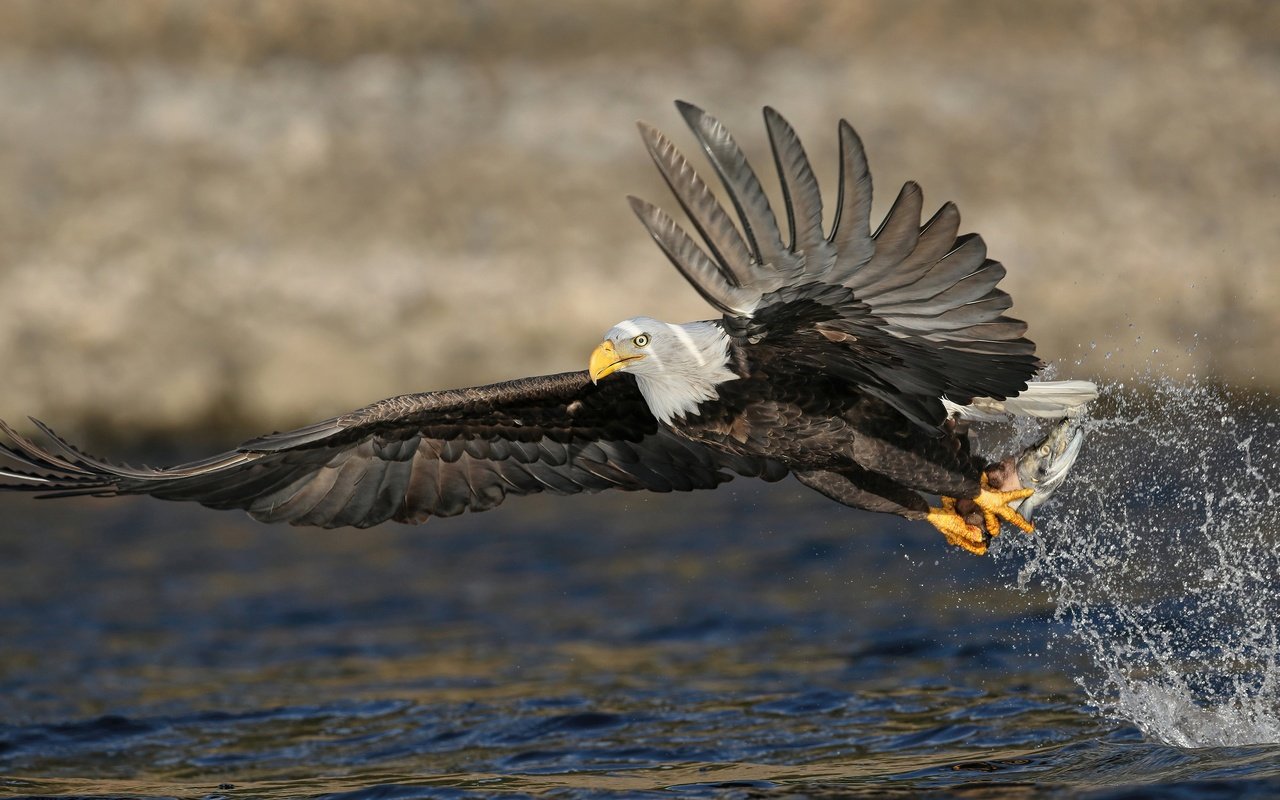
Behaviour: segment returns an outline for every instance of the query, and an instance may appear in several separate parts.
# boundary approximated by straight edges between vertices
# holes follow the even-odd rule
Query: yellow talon
[[[1000,520],[1006,521],[1029,534],[1034,532],[1034,526],[1015,510],[1009,507],[1008,503],[1029,497],[1034,493],[1035,489],[1024,489],[1008,491],[995,490],[990,488],[987,474],[981,475],[981,493],[972,500],[982,510],[987,534],[997,537],[1000,533]]]
[[[983,474],[980,482],[981,492],[971,500],[982,511],[986,530],[970,524],[956,511],[956,498],[942,496],[942,508],[930,508],[926,519],[941,532],[950,544],[958,546],[973,554],[983,555],[987,552],[989,538],[1000,535],[1000,520],[1006,521],[1027,533],[1034,533],[1034,526],[1014,509],[1009,507],[1008,503],[1027,498],[1034,494],[1034,489],[1023,489],[1007,491],[991,489],[987,475]]]
[[[987,551],[987,538],[981,529],[974,525],[968,524],[956,511],[956,499],[943,496],[941,508],[930,508],[926,519],[944,535],[948,543],[962,548],[976,555],[985,555]]]

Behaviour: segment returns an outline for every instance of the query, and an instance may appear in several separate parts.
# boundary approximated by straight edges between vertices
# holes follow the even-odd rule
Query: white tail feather
[[[1075,410],[1082,408],[1097,397],[1097,387],[1093,382],[1081,380],[1030,382],[1026,390],[1015,396],[1002,401],[989,398],[975,398],[970,405],[961,406],[943,398],[943,403],[949,414],[971,421],[1000,421],[1011,415],[1055,419],[1071,416]]]

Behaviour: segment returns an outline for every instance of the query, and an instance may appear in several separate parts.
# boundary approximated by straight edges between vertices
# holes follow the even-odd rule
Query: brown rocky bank
[[[132,436],[195,428],[229,439],[331,415],[388,395],[581,367],[600,335],[620,318],[643,313],[679,321],[711,315],[632,220],[623,196],[631,192],[673,207],[631,124],[643,117],[690,145],[669,102],[679,96],[702,104],[732,127],[763,173],[771,169],[759,107],[774,104],[798,127],[828,192],[834,192],[836,120],[847,116],[865,139],[878,187],[877,218],[907,178],[921,182],[929,210],[951,198],[1008,269],[1015,310],[1062,374],[1118,380],[1145,370],[1205,376],[1264,391],[1280,385],[1280,14],[1269,4],[775,3],[564,3],[535,8],[517,3],[137,3],[12,2],[0,8],[0,417],[34,414],[60,427]]]

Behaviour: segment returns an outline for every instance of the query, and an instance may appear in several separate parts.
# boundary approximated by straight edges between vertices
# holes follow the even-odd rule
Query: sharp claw
[[[988,477],[984,473],[981,477],[981,493],[972,500],[982,510],[986,529],[992,537],[1000,534],[1000,520],[1005,521],[1027,533],[1034,533],[1034,526],[1014,509],[1009,507],[1008,503],[1029,497],[1034,494],[1035,489],[1023,489],[1007,491],[995,490],[990,488]]]
[[[956,546],[974,555],[982,556],[987,554],[988,550],[988,545],[984,542],[972,542],[966,539],[952,537],[945,534],[944,535],[950,545]]]
[[[942,508],[931,508],[926,519],[941,532],[949,543],[976,555],[985,555],[987,551],[987,542],[982,530],[976,526],[968,524],[956,511],[956,498],[942,496]]]
[[[957,498],[941,496],[941,508],[930,508],[926,519],[941,532],[949,543],[977,555],[987,554],[989,538],[1001,535],[1000,522],[1004,521],[1028,533],[1034,532],[1034,526],[1008,504],[1029,497],[1035,493],[1035,489],[1021,489],[1007,491],[992,489],[987,476],[983,474],[980,481],[981,491],[972,500],[982,512],[984,528],[968,524],[957,510]]]
[[[1001,532],[998,518],[995,513],[984,509],[983,514],[985,528],[991,537],[999,536]]]

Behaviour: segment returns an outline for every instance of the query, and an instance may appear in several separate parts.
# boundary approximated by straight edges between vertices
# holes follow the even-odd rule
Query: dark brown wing
[[[736,474],[778,480],[787,471],[773,462],[722,453],[686,439],[657,424],[629,375],[592,385],[585,372],[573,372],[465,389],[401,396],[308,427],[251,440],[232,452],[162,470],[111,463],[80,452],[40,423],[36,423],[52,444],[44,449],[0,423],[12,444],[0,446],[0,455],[33,470],[0,468],[0,475],[17,480],[0,488],[40,492],[44,496],[146,494],[165,499],[195,501],[213,508],[243,508],[258,520],[327,527],[367,527],[389,519],[419,524],[429,517],[492,509],[510,495],[593,492],[611,488],[665,492],[713,488]]]
[[[882,397],[923,427],[936,427],[945,418],[942,396],[964,405],[976,397],[1004,398],[1021,392],[1040,366],[1033,342],[1023,337],[1026,324],[1003,315],[1013,301],[995,286],[1006,272],[998,262],[987,259],[985,246],[978,235],[958,236],[959,213],[949,202],[921,226],[922,195],[917,184],[907,183],[877,231],[869,231],[872,183],[861,141],[847,122],[840,122],[841,172],[835,219],[830,234],[823,236],[823,201],[802,144],[789,124],[771,107],[763,113],[783,191],[790,242],[784,245],[780,226],[759,181],[737,144],[721,123],[689,103],[676,104],[724,186],[738,220],[738,225],[667,137],[645,124],[640,130],[653,159],[707,247],[705,251],[664,212],[634,197],[631,205],[657,243],[697,290],[725,315],[726,330],[745,333],[744,346],[779,346],[795,352],[797,369],[819,368]]]

